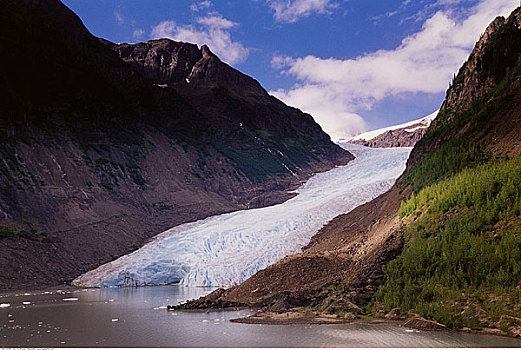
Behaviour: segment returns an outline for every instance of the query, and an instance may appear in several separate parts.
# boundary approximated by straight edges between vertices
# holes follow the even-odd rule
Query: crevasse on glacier
[[[288,255],[298,252],[322,226],[337,215],[348,212],[354,208],[376,197],[390,188],[396,179],[403,171],[411,148],[374,149],[348,144],[341,145],[354,154],[356,159],[348,164],[314,176],[297,190],[297,196],[281,204],[263,208],[246,210],[215,216],[202,220],[177,226],[160,234],[139,250],[106,264],[75,279],[72,284],[83,286],[117,286],[160,285],[176,283],[192,286],[219,286],[228,287],[242,282],[258,271]]]

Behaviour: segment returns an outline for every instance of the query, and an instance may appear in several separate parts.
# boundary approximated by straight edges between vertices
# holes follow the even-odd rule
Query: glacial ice
[[[340,144],[357,157],[345,166],[337,167],[327,172],[316,174],[297,190],[298,195],[284,203],[268,207],[245,210],[215,216],[174,227],[158,235],[151,241],[138,250],[84,274],[73,281],[76,286],[95,287],[179,284],[190,286],[219,286],[228,287],[242,282],[260,270],[288,255],[298,252],[322,226],[337,215],[347,212],[387,191],[403,171],[411,148],[374,149],[350,144]]]

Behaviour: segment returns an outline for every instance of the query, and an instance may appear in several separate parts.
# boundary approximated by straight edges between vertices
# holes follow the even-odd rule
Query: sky
[[[258,80],[266,90],[286,103],[309,113],[333,139],[345,138],[365,131],[398,124],[428,115],[440,107],[449,84],[490,22],[498,15],[506,16],[521,3],[517,0],[204,0],[61,0],[78,15],[93,34],[117,43],[127,42],[131,43],[166,37],[178,41],[205,44],[226,63]]]

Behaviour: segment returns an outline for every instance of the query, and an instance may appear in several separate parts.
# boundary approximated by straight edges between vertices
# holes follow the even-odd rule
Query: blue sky
[[[489,23],[498,15],[506,16],[519,4],[518,0],[238,0],[146,0],[62,0],[66,5],[79,15],[89,30],[95,35],[116,42],[136,42],[162,37],[208,45],[221,59],[256,79],[270,92],[287,103],[312,114],[316,121],[335,139],[352,135],[368,130],[401,123],[427,115],[440,107],[450,80],[469,55],[476,41]]]

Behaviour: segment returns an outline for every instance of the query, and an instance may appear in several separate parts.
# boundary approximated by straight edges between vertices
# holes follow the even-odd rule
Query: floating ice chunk
[[[29,301],[25,301],[21,303],[24,305],[29,305],[32,303]]]
[[[0,306],[0,308],[7,308],[11,306],[11,304],[9,303],[1,303]]]
[[[111,319],[111,322],[117,322],[120,320],[118,318],[115,318]]]
[[[296,191],[298,195],[281,204],[268,207],[232,212],[177,226],[164,232],[140,249],[85,274],[73,281],[74,285],[96,287],[180,284],[190,286],[219,286],[228,287],[242,282],[260,270],[288,255],[300,252],[302,248],[321,227],[336,216],[347,212],[387,191],[404,170],[411,148],[376,149],[347,144],[343,146],[356,155],[356,159],[346,165],[315,175]]]
[[[61,300],[66,301],[77,301],[80,299],[73,297],[69,298],[64,298]]]

